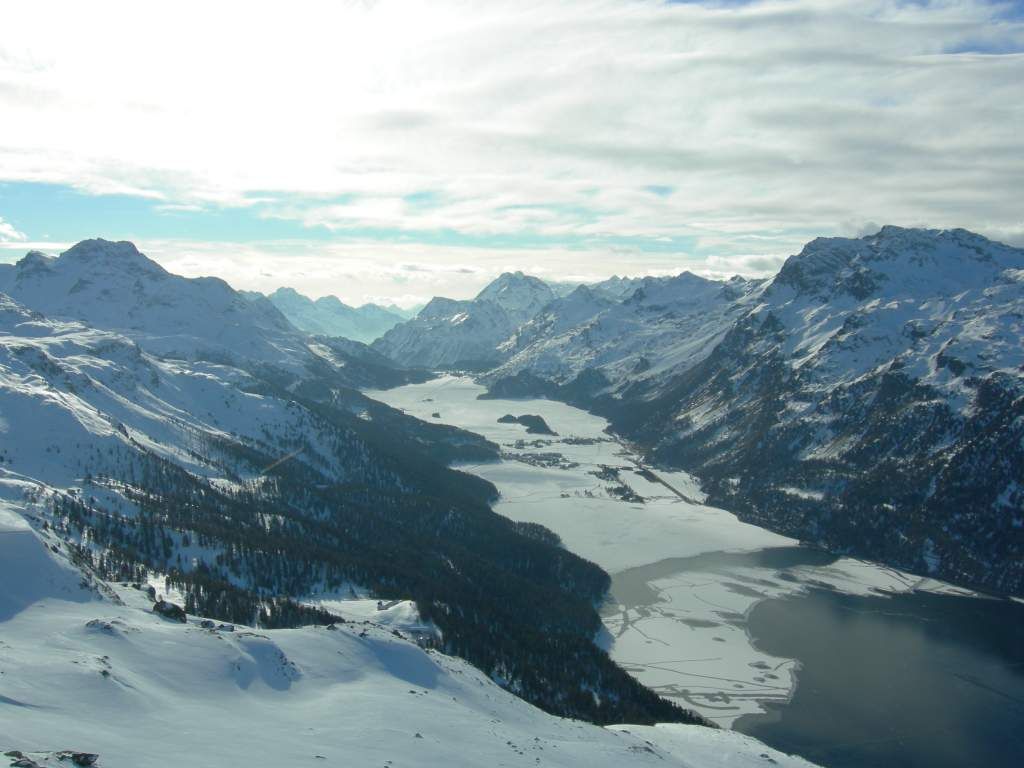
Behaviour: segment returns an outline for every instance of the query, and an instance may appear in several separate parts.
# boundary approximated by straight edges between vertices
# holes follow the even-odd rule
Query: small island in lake
[[[514,416],[509,413],[497,419],[498,423],[517,423],[526,427],[528,433],[533,434],[541,434],[554,436],[558,435],[548,425],[544,419],[538,415],[526,415]]]

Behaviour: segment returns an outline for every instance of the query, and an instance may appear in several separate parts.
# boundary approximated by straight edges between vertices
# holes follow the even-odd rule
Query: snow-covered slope
[[[173,275],[139,252],[132,243],[86,240],[53,259],[33,251],[17,263],[0,267],[0,291],[33,309],[55,318],[77,318],[95,327],[121,330],[144,342],[146,347],[159,354],[190,359],[200,356],[234,355],[282,366],[292,365],[304,354],[302,337],[268,301],[248,301],[218,278],[185,278]]]
[[[628,298],[617,303],[595,289],[582,287],[568,297],[551,303],[540,315],[520,329],[508,347],[511,359],[485,376],[485,381],[512,395],[516,385],[534,378],[561,385],[571,384],[585,372],[582,391],[617,391],[649,381],[657,382],[705,357],[722,337],[730,321],[742,311],[745,299],[760,283],[737,278],[725,282],[709,280],[686,272],[671,278],[642,278]]]
[[[378,355],[371,371],[362,362],[370,352],[352,358],[336,354],[332,360],[311,349],[309,337],[291,324],[271,302],[263,298],[247,298],[218,278],[186,278],[171,274],[137,250],[133,243],[98,239],[82,241],[55,259],[33,250],[14,265],[0,265],[0,292],[51,318],[80,320],[95,328],[115,330],[153,354],[187,360],[208,360],[250,367],[270,367],[295,378],[313,374],[334,379],[336,385],[364,386],[378,383],[377,374],[389,364]],[[405,376],[392,369],[388,386],[405,381]]]
[[[22,508],[6,500],[0,500],[0,626],[41,601],[53,599],[69,603],[82,603],[98,599],[97,593],[90,590],[83,574],[64,559],[56,557],[48,549],[48,545],[61,546],[55,541],[44,542],[33,530],[21,513]],[[7,702],[0,696],[0,708]]]
[[[502,346],[516,330],[556,297],[551,287],[539,279],[518,273],[504,273],[480,292],[472,301],[458,301],[438,297],[430,301],[415,318],[393,328],[373,344],[374,348],[402,365],[411,367],[480,369],[491,367],[508,355]]]
[[[371,342],[408,318],[372,303],[363,305],[357,308],[346,305],[333,295],[313,300],[287,287],[279,289],[267,297],[297,328],[312,334],[346,338],[365,343]]]
[[[505,345],[510,353],[527,347],[535,341],[542,339],[550,339],[582,325],[615,304],[613,300],[604,297],[587,286],[580,285],[571,292],[554,300],[547,305],[529,321],[520,327],[513,338]]]
[[[11,475],[63,489],[79,485],[85,472],[108,469],[100,456],[114,454],[161,457],[205,477],[232,475],[222,455],[232,444],[276,456],[286,444],[300,448],[293,457],[340,481],[353,479],[370,471],[364,451],[356,447],[350,456],[339,450],[341,443],[359,443],[355,436],[290,401],[265,392],[265,384],[246,370],[212,362],[167,360],[145,352],[128,337],[76,323],[50,320],[0,294],[0,471],[0,477]],[[211,444],[221,444],[224,448],[212,451]]]
[[[107,584],[71,565],[66,546],[48,531],[27,525],[30,509],[5,503],[0,504],[0,745],[12,765],[71,765],[70,751],[102,768],[146,768],[181,763],[197,768],[231,766],[263,767],[300,764],[426,766],[539,765],[614,768],[619,766],[758,767],[770,764],[797,768],[810,764],[781,754],[739,734],[695,726],[599,727],[549,716],[508,693],[466,662],[418,647],[399,631],[368,620],[276,630],[221,624],[190,615],[184,624],[155,614],[146,593],[127,584]]]
[[[617,428],[651,449],[657,458],[700,474],[714,501],[776,531],[959,583],[1021,594],[1024,586],[1024,252],[963,230],[884,229],[860,239],[817,239],[789,259],[770,283],[689,284],[682,304],[664,297],[670,283],[657,282],[661,296],[643,286],[632,298],[571,329],[532,338],[507,363],[484,377],[495,393],[541,393],[585,403],[609,416]]]
[[[660,283],[672,283],[672,279],[614,277],[591,285],[562,283],[548,284],[534,277],[515,272],[503,274],[469,301],[456,301],[440,297],[432,300],[415,319],[395,328],[375,343],[374,347],[400,364],[441,369],[485,370],[501,365],[537,341],[539,345],[502,371],[500,376],[505,377],[534,366],[560,367],[559,376],[565,376],[567,371],[578,371],[597,356],[587,332],[594,329],[590,321],[633,295],[641,286],[650,289]],[[628,322],[629,310],[610,323],[611,328]],[[619,328],[619,336],[636,331],[633,325]],[[615,334],[615,329],[598,332]]]

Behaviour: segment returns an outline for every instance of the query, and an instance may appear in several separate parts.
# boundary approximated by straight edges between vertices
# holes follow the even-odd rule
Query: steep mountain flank
[[[693,309],[646,313],[647,289],[572,329],[538,337],[485,377],[495,394],[538,393],[582,403],[610,417],[616,429],[647,447],[654,459],[698,473],[714,501],[759,524],[827,546],[964,584],[1018,594],[1024,591],[1024,279],[1024,252],[962,230],[919,230],[885,227],[878,234],[858,239],[832,238],[812,241],[768,283],[687,284],[674,304]],[[635,329],[613,335],[605,330],[613,320],[615,329],[634,323]],[[652,334],[658,345],[645,351]]]

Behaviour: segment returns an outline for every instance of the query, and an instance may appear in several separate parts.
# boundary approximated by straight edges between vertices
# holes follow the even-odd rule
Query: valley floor
[[[597,563],[614,576],[611,595],[603,613],[605,631],[597,639],[621,665],[649,687],[727,728],[743,716],[762,714],[790,699],[798,682],[799,661],[763,653],[748,632],[748,614],[761,601],[805,592],[813,586],[826,586],[841,593],[858,595],[891,594],[919,590],[968,595],[964,590],[865,561],[837,557],[799,546],[799,542],[742,522],[729,512],[704,505],[697,480],[682,472],[645,472],[637,453],[605,432],[606,420],[553,400],[477,399],[486,390],[468,378],[447,376],[425,383],[367,394],[425,420],[434,418],[481,434],[502,446],[502,462],[461,467],[493,482],[502,494],[494,511],[513,519],[543,524],[559,535],[568,549]],[[539,414],[557,434],[554,438],[529,434],[518,424],[497,423],[502,414]]]

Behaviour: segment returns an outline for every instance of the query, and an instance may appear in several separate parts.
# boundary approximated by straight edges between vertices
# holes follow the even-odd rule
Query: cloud
[[[739,254],[727,256],[710,256],[692,271],[706,277],[716,279],[726,279],[735,275],[739,275],[755,278],[764,278],[769,277],[777,273],[786,258],[781,256],[766,256],[758,254]]]
[[[28,239],[26,235],[18,230],[10,223],[6,221],[0,215],[0,242],[10,243],[11,242],[24,243]]]
[[[456,263],[447,263],[444,261],[436,261],[431,263],[406,263],[398,264],[397,268],[403,272],[424,273],[436,274],[441,273],[449,273],[469,275],[477,274],[478,270],[474,268],[460,265]]]
[[[586,239],[643,238],[693,242],[690,254],[709,270],[746,269],[757,275],[812,236],[860,232],[859,222],[925,223],[1021,236],[1020,200],[1024,185],[1024,99],[1024,21],[1005,4],[968,0],[770,0],[742,3],[667,3],[643,0],[516,1],[384,0],[305,3],[287,14],[255,3],[182,3],[169,15],[143,3],[20,5],[6,11],[0,38],[0,179],[56,182],[97,194],[117,192],[152,197],[168,212],[261,204],[261,214],[356,238],[366,232],[425,245],[424,232],[529,239],[532,261],[569,274],[670,268],[643,255],[632,270],[625,250],[577,245]],[[428,247],[437,264],[469,263],[465,253]],[[416,285],[424,291],[455,273],[444,270]],[[362,258],[380,260],[366,244]]]

